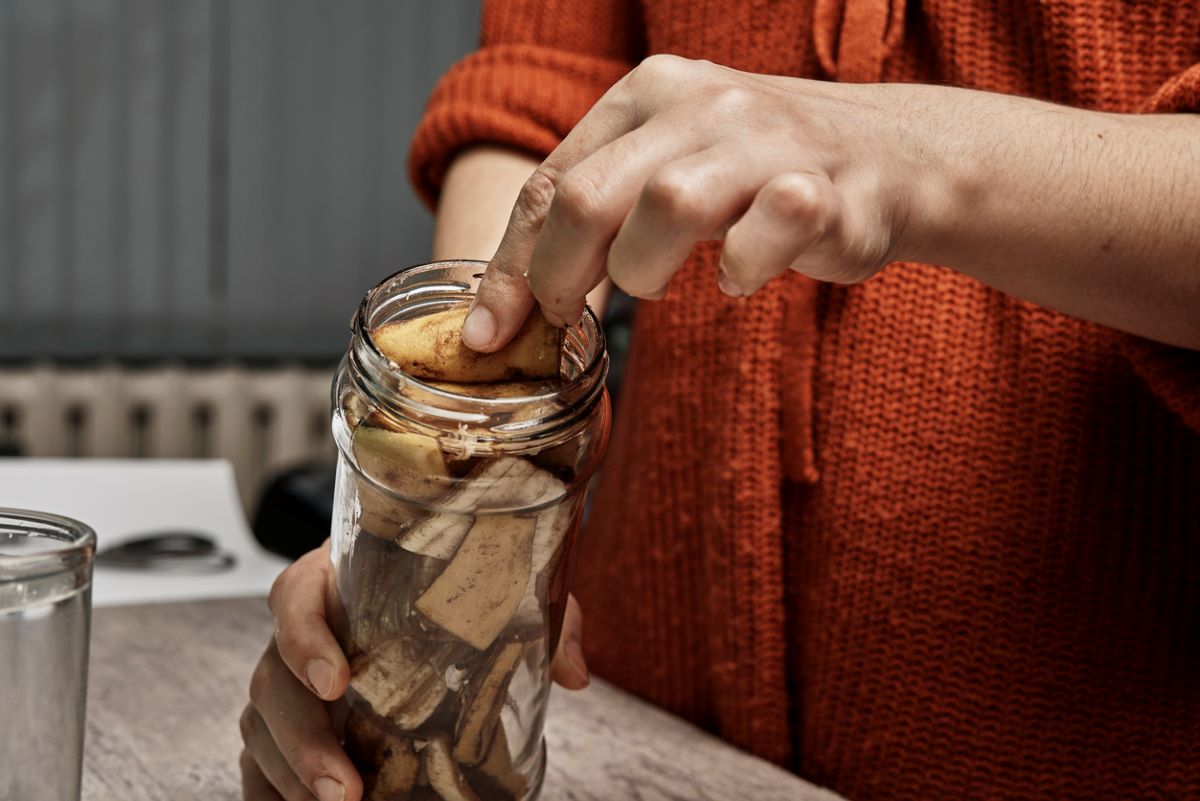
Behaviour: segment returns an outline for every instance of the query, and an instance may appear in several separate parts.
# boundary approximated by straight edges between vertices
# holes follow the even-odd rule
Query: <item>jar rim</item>
[[[371,330],[399,316],[407,307],[402,301],[438,307],[454,307],[473,295],[487,262],[473,259],[449,259],[410,265],[383,279],[365,294],[350,324],[353,337],[347,358],[351,375],[360,390],[377,402],[385,414],[391,413],[412,422],[410,411],[418,417],[437,420],[444,426],[473,427],[488,432],[475,431],[474,438],[494,441],[517,440],[535,437],[542,442],[587,415],[603,393],[608,364],[603,327],[592,309],[586,307],[580,321],[565,329],[564,351],[569,344],[588,349],[586,363],[577,362],[575,372],[546,393],[501,398],[467,395],[442,388],[407,373],[384,355],[371,335]],[[443,277],[427,285],[417,284],[401,292],[401,281],[462,269],[470,270],[469,276]],[[392,317],[381,321],[372,318],[386,311]],[[393,389],[383,377],[397,380]]]

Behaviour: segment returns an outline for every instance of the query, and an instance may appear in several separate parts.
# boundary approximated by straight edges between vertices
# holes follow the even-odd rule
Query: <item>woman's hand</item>
[[[244,747],[240,761],[245,801],[310,801],[315,796],[322,801],[359,801],[363,792],[361,779],[341,746],[334,725],[336,705],[332,704],[345,694],[350,678],[349,666],[327,623],[326,592],[332,569],[327,544],[296,561],[278,577],[267,600],[275,619],[275,634],[255,670],[250,683],[250,701],[240,719]],[[559,649],[551,666],[552,679],[569,689],[581,689],[589,683],[580,645],[583,617],[573,597],[568,602]]]
[[[484,351],[501,347],[519,327],[536,299],[551,321],[570,324],[581,316],[585,294],[606,275],[635,298],[658,298],[698,241],[725,239],[718,280],[726,294],[750,295],[773,277],[792,269],[826,281],[863,281],[896,256],[922,168],[899,123],[907,87],[852,86],[748,74],[709,63],[657,55],[643,62],[611,89],[526,182],[463,332],[467,344]]]
[[[572,323],[581,315],[585,294],[606,275],[634,297],[657,299],[698,241],[725,239],[716,281],[728,295],[752,294],[773,277],[791,269],[820,280],[849,283],[866,280],[891,260],[944,265],[1017,297],[1161,342],[1200,348],[1200,208],[1193,189],[1200,183],[1200,114],[1111,114],[959,88],[910,84],[839,84],[746,73],[700,61],[654,55],[613,86],[525,183],[462,332],[465,343],[482,352],[499,349],[520,327],[536,300],[554,323]]]

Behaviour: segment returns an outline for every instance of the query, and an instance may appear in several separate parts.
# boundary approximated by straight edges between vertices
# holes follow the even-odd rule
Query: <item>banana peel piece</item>
[[[522,597],[530,575],[532,544],[535,522],[532,518],[493,515],[477,517],[457,551],[440,575],[414,603],[414,607],[429,620],[480,651],[486,650],[510,621]]]
[[[370,715],[352,707],[346,721],[346,748],[349,755],[362,774],[364,783],[363,801],[391,801],[396,798],[405,798],[415,787],[422,762],[410,741],[395,736],[388,732]]]
[[[578,503],[573,499],[545,509],[537,514],[532,549],[530,577],[514,616],[520,625],[535,625],[541,620],[543,607],[539,599],[539,585],[544,579],[547,583],[558,569],[563,545],[575,522]]]
[[[446,392],[478,399],[506,399],[535,397],[551,393],[559,389],[559,382],[547,380],[533,381],[517,381],[478,383],[464,383],[429,380],[429,385]]]
[[[475,512],[501,508],[520,508],[540,505],[562,496],[567,489],[560,480],[522,458],[506,456],[486,461],[461,481],[458,486],[444,497],[438,505],[441,511],[424,519],[398,534],[396,542],[406,550],[439,559],[450,559],[458,549],[471,527]],[[542,534],[542,540],[553,539],[549,531]]]
[[[508,684],[524,651],[523,643],[509,642],[499,647],[488,664],[485,672],[469,685],[463,699],[457,726],[453,757],[463,765],[476,765],[486,756],[487,746],[492,742],[504,703]]]
[[[430,740],[424,750],[424,764],[430,785],[444,801],[480,801],[479,797],[467,782],[451,754],[451,747],[446,736],[438,736]]]
[[[382,425],[373,425],[373,416],[355,430],[353,438],[354,459],[360,471],[371,480],[358,477],[357,486],[360,512],[358,523],[363,530],[385,539],[392,539],[423,516],[423,509],[404,501],[431,502],[445,494],[452,487],[443,453],[436,439],[411,432],[397,431]]]
[[[356,658],[352,664],[351,686],[376,714],[389,719],[401,729],[410,730],[417,728],[431,716],[445,697],[447,689],[441,677],[443,671],[421,656],[411,642],[398,638],[384,643],[372,651]]]
[[[528,786],[525,778],[513,765],[506,733],[503,726],[497,726],[486,756],[476,769],[506,794],[507,798],[516,801],[523,798]]]
[[[399,635],[410,612],[412,598],[406,592],[413,582],[409,577],[413,572],[415,559],[391,542],[374,536],[358,536],[342,556],[345,561],[340,569],[347,575],[356,577],[349,591],[337,597],[346,601],[343,631],[349,631],[348,656],[354,658]]]
[[[398,431],[382,426],[363,424],[355,430],[353,442],[354,457],[359,469],[375,481],[404,498],[419,501],[429,501],[437,499],[449,489],[449,475],[441,448],[435,438],[411,432]]]
[[[541,510],[537,515],[531,552],[532,570],[535,574],[540,574],[547,569],[555,559],[574,523],[577,504],[575,499]]]
[[[563,330],[551,325],[538,308],[534,310],[510,343],[495,353],[480,353],[463,344],[461,333],[468,309],[465,304],[451,309],[422,316],[388,323],[371,330],[371,338],[381,353],[404,372],[419,379],[466,383],[483,383],[532,381],[558,378]]]

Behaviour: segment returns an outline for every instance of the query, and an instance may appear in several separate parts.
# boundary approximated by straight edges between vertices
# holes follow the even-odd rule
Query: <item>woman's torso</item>
[[[577,578],[588,619],[589,656],[601,673],[853,799],[1197,797],[1200,791],[1200,437],[1138,377],[1127,336],[1013,300],[946,269],[901,263],[860,287],[818,287],[790,275],[743,302],[727,299],[714,287],[715,249],[705,245],[678,276],[666,301],[641,305],[617,430]],[[760,72],[859,79],[938,81],[1116,111],[1134,111],[1165,81],[1200,60],[1200,2],[958,2],[894,3],[648,2],[644,2],[647,47]],[[842,14],[885,14],[877,40],[841,34]]]

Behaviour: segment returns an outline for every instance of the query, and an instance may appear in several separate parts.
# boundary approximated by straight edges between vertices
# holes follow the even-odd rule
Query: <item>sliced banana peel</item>
[[[560,385],[557,381],[542,380],[544,381],[520,381],[481,383],[460,383],[444,381],[428,381],[430,385],[447,392],[477,399],[506,399],[535,397],[551,393],[559,389]]]
[[[541,622],[544,607],[540,599],[545,590],[541,586],[557,568],[562,554],[563,545],[575,523],[578,504],[573,501],[546,508],[538,513],[533,540],[530,577],[514,615],[514,621],[521,626],[535,626]]]
[[[486,650],[510,621],[522,597],[531,572],[531,552],[535,523],[533,518],[491,515],[477,517],[457,551],[442,573],[414,603],[415,608],[428,619],[478,650]]]
[[[409,740],[394,736],[368,714],[351,707],[346,722],[345,741],[347,753],[362,773],[364,784],[363,801],[391,801],[397,798],[407,798],[409,793],[414,789],[422,761]]]
[[[440,559],[449,559],[457,551],[473,522],[473,514],[491,509],[517,508],[541,505],[562,496],[567,491],[563,482],[520,457],[500,457],[482,463],[438,503],[439,512],[417,522],[398,534],[396,542],[409,551]],[[543,540],[547,540],[552,532],[543,532]]]
[[[414,571],[414,559],[391,542],[373,537],[357,537],[345,558],[343,573],[354,577],[355,591],[347,597],[351,606],[347,611],[347,624],[352,646],[348,655],[353,657],[361,652],[373,650],[377,644],[394,638],[399,635],[411,610],[411,599],[406,591],[411,581],[405,578]]]
[[[354,457],[360,471],[371,480],[359,478],[357,485],[360,511],[359,527],[380,538],[393,538],[424,516],[424,510],[415,503],[434,501],[447,493],[452,485],[441,448],[435,438],[411,432],[397,431],[382,425],[376,425],[374,415],[355,430],[353,440]]]
[[[441,735],[430,740],[424,750],[424,764],[430,785],[444,801],[480,801],[479,797],[467,782],[459,767],[453,759],[448,738]]]
[[[516,801],[523,798],[528,787],[525,777],[514,768],[509,748],[507,736],[503,726],[497,726],[486,756],[476,769],[481,774],[491,783],[502,792],[508,801]]]
[[[484,758],[488,746],[493,739],[504,703],[508,684],[524,651],[523,643],[509,642],[499,647],[490,661],[485,672],[469,685],[463,699],[457,727],[453,755],[456,760],[465,765],[475,765]]]
[[[465,305],[448,310],[385,324],[371,330],[371,338],[382,354],[404,372],[419,379],[466,383],[484,383],[534,381],[558,378],[563,330],[551,325],[536,308],[510,343],[495,353],[482,353],[465,346],[461,333],[468,309]]]
[[[352,664],[351,687],[377,714],[390,720],[403,731],[417,728],[429,718],[445,698],[447,689],[441,678],[443,671],[420,654],[420,650],[412,642],[397,638],[381,645],[356,659]]]

